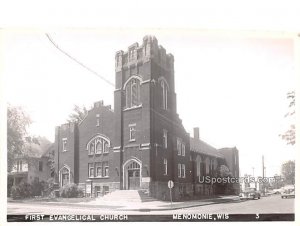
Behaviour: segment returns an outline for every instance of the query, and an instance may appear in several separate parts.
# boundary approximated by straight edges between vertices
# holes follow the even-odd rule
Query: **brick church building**
[[[148,191],[151,196],[161,199],[169,199],[169,190],[167,184],[169,180],[174,181],[173,193],[176,200],[186,196],[207,196],[215,194],[216,190],[210,185],[201,183],[200,176],[212,175],[220,165],[225,165],[234,177],[239,175],[238,151],[235,147],[222,150],[217,150],[199,139],[199,129],[195,129],[193,138],[187,133],[177,112],[174,78],[174,58],[172,54],[167,54],[165,49],[157,43],[157,39],[153,36],[145,36],[141,46],[136,43],[128,47],[128,51],[117,51],[115,58],[115,77],[114,108],[104,105],[102,101],[94,103],[93,107],[82,121],[77,123],[69,123],[56,127],[55,134],[55,157],[56,179],[60,186],[70,183],[75,183],[84,189],[87,196],[99,196],[119,189],[134,190],[140,189]],[[237,186],[233,193],[239,192]]]

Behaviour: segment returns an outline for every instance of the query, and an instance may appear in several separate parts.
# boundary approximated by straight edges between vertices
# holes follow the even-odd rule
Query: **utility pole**
[[[265,175],[264,174],[264,167],[265,169],[264,164],[264,156],[262,156],[262,167],[263,173],[262,171],[263,179]]]
[[[256,168],[252,167],[252,176],[254,179],[254,169]],[[257,182],[255,180],[254,185],[255,183],[255,187],[257,190]]]
[[[263,195],[265,195],[265,189],[264,182],[265,172],[264,159],[264,155],[262,155],[262,178],[263,176],[262,190]]]

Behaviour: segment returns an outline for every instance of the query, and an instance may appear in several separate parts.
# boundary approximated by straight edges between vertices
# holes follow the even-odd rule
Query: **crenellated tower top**
[[[121,71],[125,67],[129,67],[132,65],[136,65],[144,63],[150,60],[153,60],[159,65],[166,70],[174,70],[174,58],[172,54],[167,54],[165,49],[160,45],[159,46],[155,36],[148,35],[143,38],[143,42],[141,46],[137,43],[135,43],[129,46],[126,52],[121,50],[116,52],[115,59],[115,68],[116,72]]]

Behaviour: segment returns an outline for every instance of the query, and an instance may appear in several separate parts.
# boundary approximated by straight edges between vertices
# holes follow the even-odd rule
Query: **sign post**
[[[170,195],[171,207],[172,209],[172,189],[174,186],[174,182],[171,180],[169,180],[168,183],[168,187],[170,191]]]
[[[86,196],[91,198],[92,196],[92,182],[89,178],[87,181],[86,179],[86,189],[85,190]]]

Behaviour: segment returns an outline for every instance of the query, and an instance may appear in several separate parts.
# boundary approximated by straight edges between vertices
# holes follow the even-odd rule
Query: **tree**
[[[232,175],[228,167],[224,165],[222,165],[218,167],[217,170],[217,175],[220,177],[224,178],[231,177]]]
[[[66,121],[71,122],[80,122],[84,119],[88,112],[88,111],[85,106],[81,107],[77,106],[79,105],[74,105],[73,111],[75,111],[69,115],[69,119]]]
[[[221,183],[214,184],[216,191],[217,194],[227,194],[228,192],[232,194],[233,192],[233,184],[232,184],[228,182],[224,182],[223,179],[227,179],[232,177],[232,174],[229,169],[226,165],[221,165],[217,168],[216,173],[216,177],[218,178],[222,178],[222,179]]]
[[[280,134],[281,138],[286,141],[288,145],[294,145],[295,143],[295,125],[296,124],[292,123],[289,128],[284,134]],[[291,116],[295,115],[295,91],[294,91],[287,93],[287,97],[290,102],[289,105],[289,112],[284,116],[287,117],[293,117]]]
[[[282,164],[281,168],[281,172],[284,178],[285,185],[286,184],[294,184],[295,182],[295,161],[290,160]]]
[[[14,157],[18,155],[22,155],[24,152],[24,146],[27,141],[28,143],[28,138],[26,139],[28,135],[27,130],[28,127],[32,122],[29,116],[21,107],[17,107],[9,105],[8,104],[7,113],[7,151],[8,167],[7,171],[11,169],[13,163]]]

